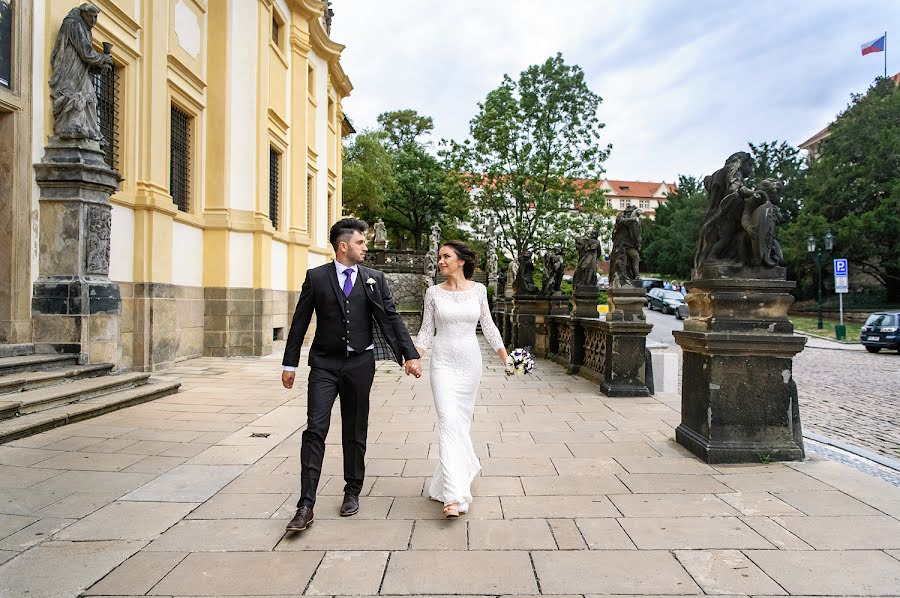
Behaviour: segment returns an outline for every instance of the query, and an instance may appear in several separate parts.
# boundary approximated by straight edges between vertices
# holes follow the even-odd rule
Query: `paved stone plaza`
[[[341,471],[339,425],[334,421],[314,524],[301,535],[282,534],[297,498],[299,433],[305,417],[305,385],[281,390],[278,358],[187,361],[166,374],[183,380],[182,393],[1,446],[0,449],[0,597],[100,596],[500,595],[682,595],[687,594],[900,596],[900,490],[840,464],[814,458],[803,463],[708,467],[670,441],[679,418],[677,396],[612,400],[599,395],[594,385],[542,360],[534,377],[508,379],[495,367],[484,376],[473,432],[483,467],[471,513],[457,520],[440,519],[440,505],[422,495],[436,462],[437,438],[428,380],[407,378],[396,364],[381,364],[373,392],[367,479],[359,515],[343,520],[337,515],[342,489]]]

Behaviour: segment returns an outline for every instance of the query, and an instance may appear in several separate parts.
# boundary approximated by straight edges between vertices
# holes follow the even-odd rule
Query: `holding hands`
[[[417,378],[420,378],[422,374],[421,366],[418,359],[412,359],[410,360],[406,360],[404,364],[404,368],[406,375],[413,375]]]

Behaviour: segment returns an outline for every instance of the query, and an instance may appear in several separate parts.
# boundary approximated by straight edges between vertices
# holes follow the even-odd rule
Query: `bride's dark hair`
[[[464,261],[463,272],[466,279],[471,279],[474,273],[477,262],[477,254],[460,240],[453,240],[442,243],[442,247],[446,246],[452,248],[460,259]]]

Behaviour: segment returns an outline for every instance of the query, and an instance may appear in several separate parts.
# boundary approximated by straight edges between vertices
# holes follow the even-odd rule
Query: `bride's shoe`
[[[444,516],[449,519],[450,518],[454,518],[459,517],[460,514],[458,508],[458,503],[451,503],[444,506],[443,509]]]

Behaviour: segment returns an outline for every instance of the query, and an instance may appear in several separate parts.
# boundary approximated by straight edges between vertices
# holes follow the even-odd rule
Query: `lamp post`
[[[810,234],[807,240],[807,253],[814,262],[816,266],[818,283],[817,284],[817,290],[818,316],[817,329],[823,329],[823,302],[822,291],[823,287],[822,280],[822,269],[823,265],[828,258],[833,248],[833,235],[829,229],[824,236],[824,248],[818,247],[814,235]]]

